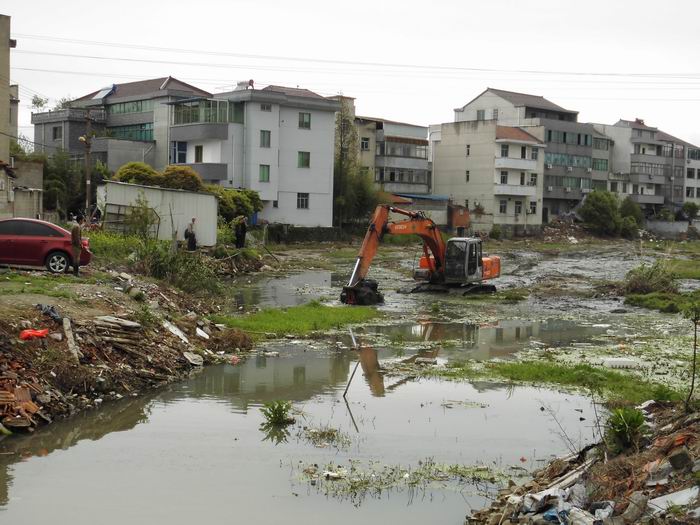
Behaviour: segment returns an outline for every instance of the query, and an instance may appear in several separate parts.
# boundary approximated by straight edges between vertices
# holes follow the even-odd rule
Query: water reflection
[[[340,277],[330,271],[322,270],[314,270],[276,277],[266,277],[257,280],[248,285],[237,283],[231,287],[230,296],[236,306],[286,307],[300,305],[319,298],[330,293],[332,285],[340,283]]]

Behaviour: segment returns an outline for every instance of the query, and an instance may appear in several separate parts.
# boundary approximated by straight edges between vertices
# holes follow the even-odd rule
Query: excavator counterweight
[[[383,295],[379,292],[377,282],[367,278],[370,266],[384,235],[405,235],[416,234],[423,242],[423,255],[420,260],[419,267],[414,273],[414,278],[422,283],[411,291],[448,291],[454,288],[462,289],[464,293],[475,291],[495,291],[494,285],[484,285],[482,281],[500,276],[500,257],[494,256],[484,257],[482,253],[482,242],[480,238],[464,237],[452,238],[445,242],[437,225],[422,212],[406,210],[389,205],[381,205],[376,208],[356,260],[348,285],[344,287],[340,298],[343,303],[362,305],[375,304],[383,302]],[[405,220],[393,222],[389,220],[390,213],[406,216]]]

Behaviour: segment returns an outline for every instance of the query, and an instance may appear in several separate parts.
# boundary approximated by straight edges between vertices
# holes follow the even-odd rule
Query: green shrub
[[[162,181],[160,185],[165,188],[178,189],[197,192],[203,190],[204,186],[201,177],[195,170],[188,166],[180,165],[169,165],[164,170],[162,174]]]
[[[94,255],[101,263],[108,262],[124,262],[129,256],[137,251],[141,245],[140,239],[133,235],[124,235],[116,233],[103,231],[86,232],[85,236],[89,239],[90,249]]]
[[[700,206],[693,202],[688,201],[683,204],[682,209],[688,219],[692,221],[697,217],[700,210]]]
[[[663,261],[657,261],[651,265],[643,264],[629,271],[626,276],[623,286],[624,295],[633,294],[648,294],[653,292],[674,293],[678,292],[678,286],[675,275],[669,268],[667,263]]]
[[[622,218],[620,225],[620,235],[627,239],[634,239],[638,237],[638,224],[634,217],[628,216]]]
[[[113,179],[120,182],[144,185],[159,186],[162,184],[162,175],[149,165],[143,162],[130,162],[121,166],[114,175]]]
[[[502,236],[502,230],[499,224],[494,224],[489,235],[490,238],[495,240],[499,240]]]
[[[212,184],[206,184],[204,190],[217,196],[219,200],[219,215],[225,224],[240,216],[249,217],[256,212],[262,210],[263,204],[259,196],[258,192],[252,190],[224,188],[218,185]]]
[[[644,219],[643,213],[641,207],[628,196],[624,199],[620,205],[619,209],[620,215],[623,220],[626,218],[632,218],[634,222],[638,227],[642,226]]]
[[[266,421],[264,425],[279,426],[283,426],[293,424],[295,420],[290,414],[292,406],[292,402],[279,400],[277,401],[272,401],[264,404],[264,406],[260,409]]]
[[[595,190],[588,194],[579,211],[579,214],[590,229],[596,233],[604,235],[616,235],[620,232],[621,220],[617,197],[613,194],[607,191],[599,190]]]
[[[639,410],[634,408],[624,407],[613,410],[606,424],[606,445],[612,452],[619,453],[631,447],[638,449],[640,441],[647,429],[643,413]]]

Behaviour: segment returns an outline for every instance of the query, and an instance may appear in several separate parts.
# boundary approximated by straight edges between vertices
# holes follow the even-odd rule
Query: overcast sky
[[[511,0],[470,1],[466,0],[358,0],[342,2],[331,0],[240,0],[197,2],[173,0],[167,2],[122,0],[117,2],[35,0],[5,4],[0,11],[12,16],[12,32],[18,43],[11,56],[11,80],[21,86],[20,132],[32,138],[29,103],[33,92],[48,96],[52,101],[64,96],[80,96],[110,84],[170,75],[214,92],[230,89],[239,80],[254,79],[258,88],[271,83],[308,88],[324,95],[341,94],[356,97],[357,113],[425,125],[453,121],[453,111],[489,87],[539,94],[567,108],[579,111],[581,121],[613,123],[620,118],[644,118],[647,123],[700,146],[700,2],[693,0],[650,1],[644,0],[531,1]]]

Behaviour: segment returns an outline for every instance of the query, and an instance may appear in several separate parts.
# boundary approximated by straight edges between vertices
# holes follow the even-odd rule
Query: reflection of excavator
[[[417,234],[423,241],[423,255],[420,260],[419,267],[414,273],[414,279],[424,282],[410,291],[447,291],[451,288],[458,288],[465,292],[495,292],[495,286],[482,284],[486,280],[500,276],[500,256],[482,256],[482,242],[480,238],[464,237],[454,237],[445,242],[437,225],[422,212],[408,211],[388,205],[380,205],[376,209],[362,244],[349,282],[341,294],[341,301],[347,304],[356,304],[363,305],[383,302],[383,296],[378,290],[376,281],[366,279],[370,266],[384,234],[403,235]],[[407,219],[396,222],[389,222],[389,213],[405,215]]]

